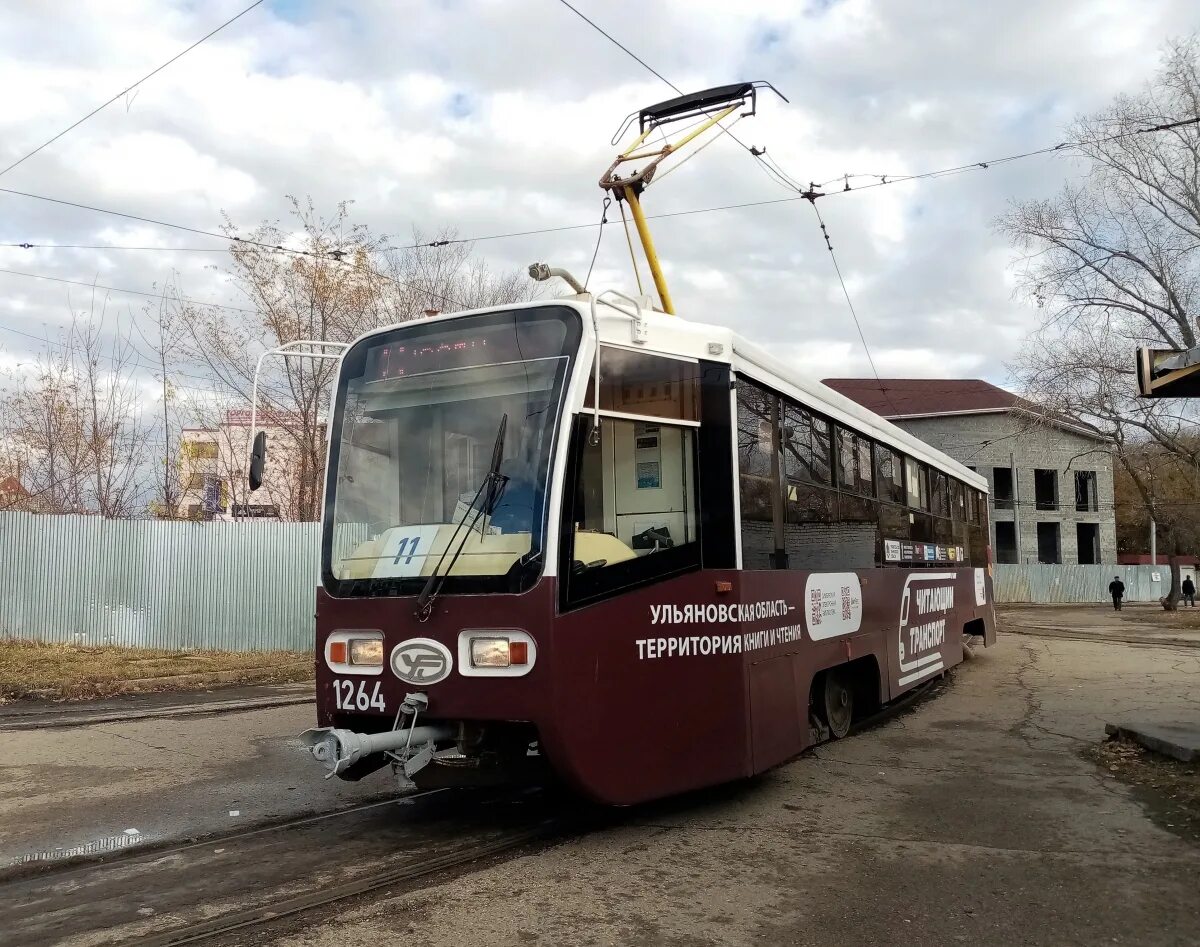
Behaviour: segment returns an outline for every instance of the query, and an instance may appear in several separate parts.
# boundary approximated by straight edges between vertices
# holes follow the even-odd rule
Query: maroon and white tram
[[[442,316],[381,330],[358,339],[343,356],[332,411],[316,630],[319,729],[308,732],[314,754],[341,778],[355,779],[390,763],[403,787],[514,778],[543,763],[575,789],[603,803],[627,804],[762,772],[827,737],[844,735],[855,719],[962,661],[964,633],[994,641],[984,479],[846,398],[800,375],[726,328],[692,323],[612,293]]]
[[[762,772],[823,739],[844,736],[855,720],[962,661],[964,634],[994,642],[985,479],[724,328],[677,319],[639,202],[660,164],[727,118],[754,114],[760,83],[738,83],[679,97],[635,112],[636,135],[599,182],[633,217],[659,299],[589,292],[568,274],[537,264],[531,276],[564,278],[577,292],[560,300],[439,316],[370,332],[343,353],[331,411],[316,625],[318,727],[306,734],[315,757],[340,778],[355,779],[390,765],[401,787],[517,779],[549,769],[580,792],[605,803],[628,804]],[[676,142],[647,146],[652,133],[690,121]],[[250,480],[261,479],[263,438],[258,434]]]

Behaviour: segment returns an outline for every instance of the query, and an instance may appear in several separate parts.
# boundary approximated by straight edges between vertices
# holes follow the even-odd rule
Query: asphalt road
[[[1024,636],[1010,636],[956,671],[939,693],[899,717],[745,782],[617,813],[607,822],[440,877],[425,877],[218,939],[221,944],[351,947],[406,941],[425,945],[728,944],[1196,944],[1200,938],[1200,852],[1114,778],[1080,756],[1113,719],[1195,720],[1200,711],[1200,649]],[[8,853],[46,844],[65,846],[136,823],[163,839],[185,827],[227,832],[240,820],[282,818],[329,804],[350,805],[387,790],[386,780],[355,785],[323,782],[291,740],[311,708],[279,707],[225,715],[0,734],[21,744],[0,766],[0,843]],[[105,870],[82,867],[9,882],[0,889],[0,902],[9,908],[0,943],[83,945],[158,931],[381,873],[436,853],[451,852],[546,816],[533,805],[490,807],[443,796],[389,805],[225,845],[216,840],[188,851],[118,859]]]
[[[390,796],[393,788],[387,778],[357,783],[323,779],[324,772],[297,740],[298,733],[315,723],[312,703],[261,708],[209,716],[154,717],[38,729],[4,729],[5,719],[0,716],[0,873],[0,877],[24,866],[54,863],[78,853],[94,854],[241,831],[266,822],[292,818]],[[228,705],[231,701],[217,691],[208,701]],[[80,708],[64,707],[62,713],[80,716]],[[257,694],[246,697],[249,704],[263,698]]]
[[[290,919],[269,936],[264,932],[229,943],[311,947],[353,947],[412,941],[431,946],[479,945],[913,944],[1038,945],[1195,945],[1200,939],[1200,851],[1155,820],[1119,782],[1079,756],[1081,748],[1103,738],[1103,723],[1117,714],[1196,719],[1200,656],[1196,650],[1012,636],[957,671],[944,692],[899,718],[786,765],[750,783],[628,811],[625,823],[437,885],[378,898],[321,916]]]

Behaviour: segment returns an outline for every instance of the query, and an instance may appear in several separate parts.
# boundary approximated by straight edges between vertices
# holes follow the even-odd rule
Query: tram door
[[[639,555],[695,540],[693,468],[691,463],[693,431],[689,428],[652,422],[611,419],[602,420],[602,433],[598,458],[594,450],[590,459],[602,467],[605,520],[601,529],[616,536]]]

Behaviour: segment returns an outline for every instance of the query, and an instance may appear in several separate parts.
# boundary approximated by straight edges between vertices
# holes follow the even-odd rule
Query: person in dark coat
[[[1194,607],[1195,603],[1194,599],[1195,595],[1195,586],[1191,576],[1186,576],[1183,580],[1181,587],[1182,594],[1189,607]]]
[[[1119,576],[1114,576],[1114,580],[1109,584],[1109,592],[1112,597],[1114,610],[1122,610],[1122,602],[1125,590],[1124,583],[1120,580]]]

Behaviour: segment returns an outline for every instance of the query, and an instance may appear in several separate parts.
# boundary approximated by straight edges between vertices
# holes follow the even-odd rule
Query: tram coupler
[[[357,762],[374,754],[395,751],[406,751],[407,764],[422,758],[427,762],[436,741],[453,739],[455,730],[450,724],[432,724],[371,734],[357,733],[347,729],[330,727],[312,728],[303,732],[300,738],[309,748],[314,758],[323,764],[328,771],[325,778],[341,774]],[[406,765],[410,777],[420,766],[411,767]]]

